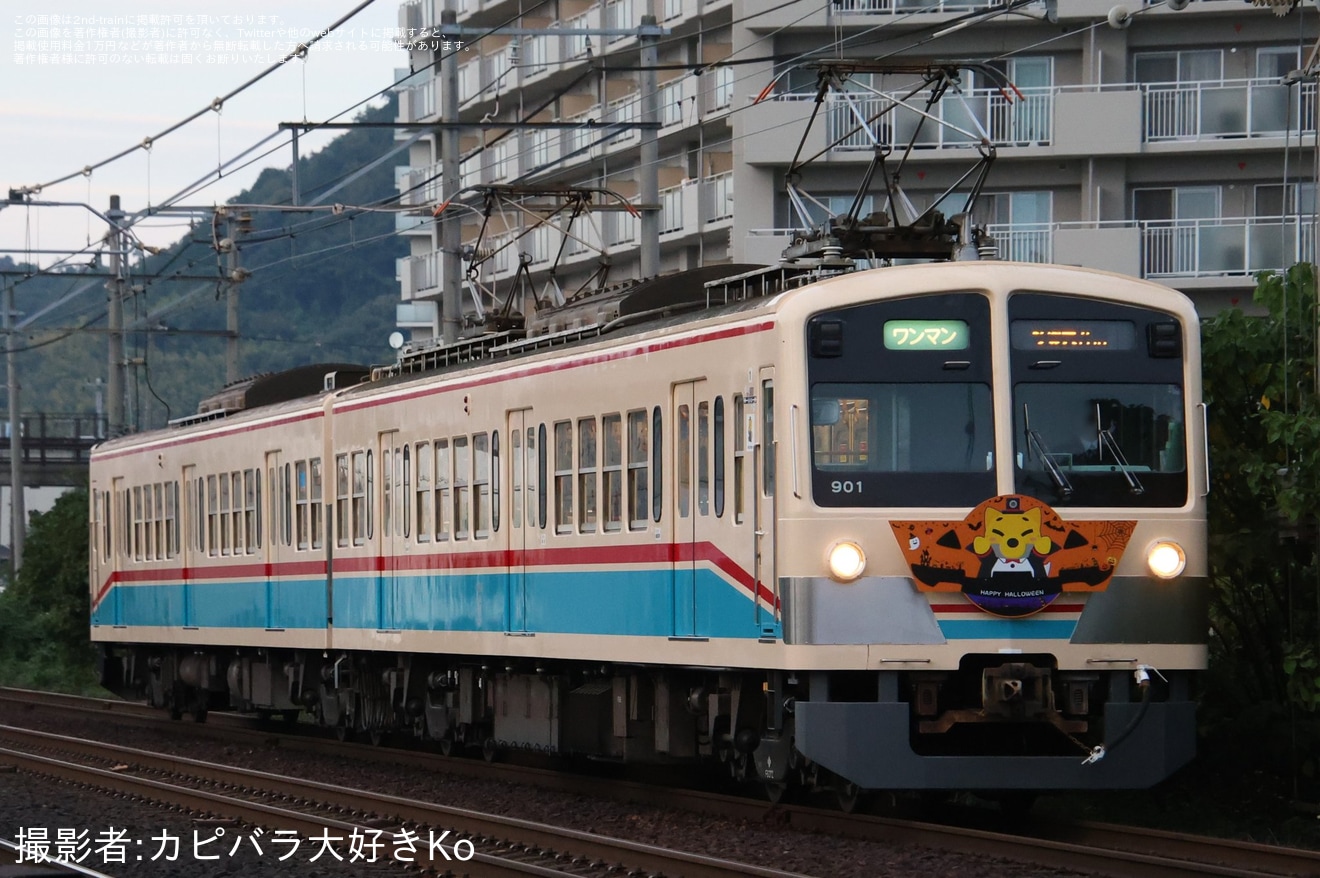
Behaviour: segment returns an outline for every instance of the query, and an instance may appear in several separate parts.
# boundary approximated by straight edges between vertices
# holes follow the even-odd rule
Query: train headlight
[[[1182,573],[1186,565],[1186,559],[1185,552],[1179,544],[1173,541],[1163,540],[1151,545],[1147,552],[1147,563],[1152,574],[1161,579],[1171,579]]]
[[[828,564],[831,576],[839,582],[850,582],[858,578],[865,569],[866,557],[860,546],[850,541],[841,541],[832,546],[828,554]]]

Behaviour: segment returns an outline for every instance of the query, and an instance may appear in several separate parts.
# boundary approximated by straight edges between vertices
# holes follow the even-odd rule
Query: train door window
[[[501,480],[499,431],[493,431],[491,437],[491,502],[490,506],[492,531],[498,532],[500,525],[500,490]]]
[[[269,507],[266,511],[266,520],[269,531],[268,537],[270,545],[274,546],[279,544],[278,531],[279,513],[278,509],[279,493],[278,489],[277,470],[276,466],[271,466],[267,468],[268,503]]]
[[[714,509],[716,517],[722,517],[725,505],[725,409],[723,397],[718,395],[714,400],[713,413],[713,481]]]
[[[335,459],[336,487],[335,522],[336,544],[341,547],[348,547],[350,538],[350,520],[349,507],[351,496],[350,486],[349,459],[348,454],[338,454]]]
[[[697,501],[699,514],[706,517],[709,513],[710,499],[710,405],[708,401],[703,401],[698,404],[697,437]]]
[[[256,520],[254,527],[254,533],[256,541],[256,548],[260,549],[262,545],[263,526],[262,515],[262,477],[261,469],[259,468],[253,470],[255,494],[254,512]]]
[[[207,514],[206,518],[207,524],[207,553],[212,556],[219,554],[218,494],[217,477],[209,474],[206,478],[207,488]]]
[[[100,500],[102,505],[101,512],[101,547],[103,560],[109,560],[111,553],[111,499],[110,492],[101,492]]]
[[[602,416],[603,452],[602,475],[602,492],[604,500],[604,529],[608,531],[617,531],[621,529],[623,518],[623,454],[622,423],[620,414],[615,413]]]
[[[323,520],[323,483],[322,462],[320,457],[310,459],[310,478],[311,482],[309,503],[310,525],[310,533],[312,548],[321,548],[323,544],[324,531]]]
[[[204,477],[197,477],[195,484],[195,506],[194,541],[194,549],[203,554],[206,550],[206,533],[207,523],[205,481]]]
[[[572,424],[568,420],[554,424],[555,440],[554,458],[555,456],[556,533],[568,533],[572,531],[573,513],[573,466],[572,443]]]
[[[764,380],[762,384],[762,431],[763,493],[767,498],[775,495],[775,448],[774,425],[774,389],[772,380]]]
[[[296,543],[298,549],[303,550],[309,548],[308,529],[309,522],[308,497],[309,486],[306,460],[295,462],[294,469],[295,473]]]
[[[676,486],[679,516],[684,519],[691,516],[691,472],[692,462],[690,408],[687,404],[681,404],[677,412],[676,435],[676,463],[677,467],[676,478]]]
[[[652,441],[651,492],[652,518],[656,523],[660,522],[662,514],[663,452],[662,412],[660,406],[654,406],[652,413],[651,437]]]
[[[294,508],[292,486],[292,466],[289,462],[284,464],[284,471],[282,501],[283,537],[284,545],[289,546],[293,545],[292,526]]]
[[[583,532],[595,532],[597,524],[597,505],[598,501],[597,488],[598,448],[596,419],[592,417],[578,420],[578,460],[579,506],[579,530]]]
[[[523,488],[526,470],[524,457],[522,451],[522,431],[514,428],[510,431],[511,451],[511,476],[512,480],[511,501],[511,521],[514,529],[521,529],[522,525],[523,495]]]
[[[393,489],[394,481],[393,471],[394,463],[394,457],[386,446],[382,449],[381,460],[382,490],[382,534],[387,537],[393,533],[394,511],[394,493]]]
[[[628,430],[628,455],[627,453],[629,523],[630,529],[641,529],[645,527],[649,515],[648,496],[648,453],[647,415],[645,410],[629,412],[627,416]]]
[[[433,507],[431,475],[431,468],[433,461],[430,442],[418,442],[415,448],[416,482],[415,504],[416,512],[416,534],[418,542],[429,542],[432,537],[432,513]]]
[[[357,451],[352,453],[351,459],[352,467],[350,487],[350,501],[352,525],[352,545],[359,546],[363,545],[368,537],[368,520],[370,499],[368,487],[369,452]]]
[[[451,458],[448,440],[437,439],[434,446],[435,454],[434,531],[436,541],[448,540],[452,518],[450,503],[451,481]]]
[[[467,539],[471,533],[471,504],[470,500],[472,471],[471,451],[467,437],[454,437],[453,442],[453,460],[454,464],[453,487],[454,507],[453,530],[454,539],[459,540]]]
[[[402,535],[406,538],[410,536],[412,480],[410,448],[406,443],[402,450],[402,479],[399,490],[400,519],[402,526]]]
[[[473,473],[473,484],[472,497],[473,509],[472,520],[475,538],[485,539],[490,535],[491,525],[491,462],[489,436],[486,432],[472,435]]]
[[[745,451],[743,431],[744,409],[744,399],[742,394],[734,394],[733,400],[733,470],[734,524],[743,524],[745,512],[744,500],[745,460]]]
[[[123,545],[124,556],[126,560],[132,558],[133,536],[133,512],[132,493],[131,489],[125,489],[123,493],[124,502],[123,507],[124,516],[122,521]]]
[[[545,424],[540,424],[537,432],[536,453],[537,457],[536,472],[536,484],[540,487],[537,496],[537,526],[543,529],[547,526],[548,514],[548,466],[547,429]],[[529,430],[529,447],[531,435]]]
[[[245,547],[248,554],[254,553],[258,547],[259,528],[258,523],[258,482],[259,470],[248,469],[243,472]]]

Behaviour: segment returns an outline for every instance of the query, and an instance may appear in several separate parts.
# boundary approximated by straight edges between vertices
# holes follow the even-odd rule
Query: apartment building
[[[643,210],[642,128],[626,125],[643,120],[641,50],[648,38],[656,49],[659,273],[714,263],[773,263],[803,223],[847,210],[878,144],[890,144],[895,160],[918,131],[900,182],[919,210],[953,190],[940,209],[955,213],[961,180],[982,136],[994,144],[995,158],[974,216],[993,235],[1001,258],[1089,266],[1150,278],[1185,290],[1204,312],[1249,299],[1254,273],[1315,257],[1316,82],[1298,76],[1320,31],[1315,8],[1300,6],[1285,16],[1235,0],[1193,0],[1182,9],[1105,0],[1062,0],[1005,7],[978,0],[414,0],[400,8],[400,28],[437,29],[443,8],[454,9],[467,41],[459,55],[460,120],[487,124],[461,133],[463,210],[465,311],[489,310],[518,285],[540,298],[570,297],[584,285],[639,276],[641,221],[621,203]],[[412,254],[400,263],[399,325],[420,338],[438,334],[443,273],[435,206],[453,193],[440,182],[440,136],[424,126],[441,118],[438,59],[446,49],[437,39],[410,52],[416,75],[401,88],[400,121],[420,124],[398,179],[404,202],[418,208],[398,221]],[[919,93],[890,113],[879,112],[912,90],[913,73],[854,73],[817,107],[817,61],[841,58],[897,64],[969,64],[917,132],[924,104]],[[592,189],[599,209],[588,209],[563,233],[569,209],[559,207],[558,228],[536,223],[555,210],[553,197],[487,209],[473,198],[491,184]],[[795,203],[786,193],[786,174],[798,156],[820,156],[793,177],[812,199]],[[653,16],[660,32],[637,36],[643,15]],[[506,122],[560,122],[556,127],[491,127]],[[867,206],[884,206],[878,189]]]

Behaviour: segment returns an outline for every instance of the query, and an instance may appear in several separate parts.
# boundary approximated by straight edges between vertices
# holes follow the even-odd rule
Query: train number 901
[[[861,480],[833,480],[830,484],[831,492],[835,494],[860,494],[863,489]]]

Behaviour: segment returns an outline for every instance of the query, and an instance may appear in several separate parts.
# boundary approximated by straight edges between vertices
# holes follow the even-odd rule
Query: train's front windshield
[[[1181,387],[1169,384],[1062,383],[1021,383],[1014,386],[1015,490],[1048,500],[1051,504],[1098,506],[1147,505],[1180,505],[1185,497],[1185,430]]]

